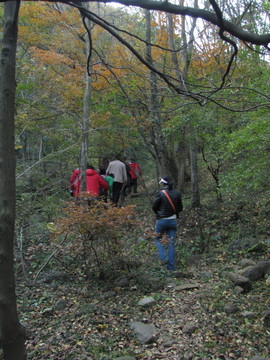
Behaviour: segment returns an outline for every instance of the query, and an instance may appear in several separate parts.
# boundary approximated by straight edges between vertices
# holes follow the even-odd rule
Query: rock
[[[124,357],[120,357],[115,360],[136,360],[136,358],[132,356],[122,356]]]
[[[198,327],[195,324],[191,323],[187,323],[183,328],[183,332],[189,335],[190,335],[196,331]]]
[[[138,279],[138,282],[146,288],[148,288],[154,291],[157,291],[163,289],[164,285],[164,281],[157,277],[153,277],[145,275],[141,275]]]
[[[237,285],[234,289],[234,292],[238,294],[240,294],[244,293],[244,289],[242,287],[238,286]]]
[[[244,311],[241,315],[246,318],[251,319],[256,317],[256,314],[254,312],[250,311]]]
[[[172,346],[172,345],[177,343],[178,342],[174,339],[169,337],[165,337],[163,340],[162,344],[164,347],[168,347]]]
[[[249,266],[239,271],[238,273],[243,276],[246,277],[253,282],[262,279],[264,276],[264,268],[258,264],[256,265]]]
[[[129,286],[129,279],[127,277],[123,276],[119,277],[114,281],[114,286],[117,287],[125,287]]]
[[[179,291],[188,290],[192,290],[197,289],[200,287],[198,286],[200,285],[196,284],[186,283],[188,284],[183,284],[175,287],[175,290]]]
[[[58,300],[54,306],[54,311],[61,311],[65,309],[67,305],[67,300],[63,299],[59,299],[61,300]]]
[[[141,322],[132,322],[130,326],[131,328],[134,332],[138,339],[140,343],[145,344],[149,344],[153,342],[156,339],[157,331],[154,325],[150,324],[145,324]]]
[[[153,305],[154,302],[155,304],[155,299],[152,297],[145,297],[139,301],[138,304],[140,306],[148,306]]]
[[[225,305],[224,309],[227,314],[232,314],[238,312],[239,309],[238,308],[235,304],[231,303],[229,303]]]
[[[270,276],[269,276],[266,281],[266,283],[269,287],[270,285]]]
[[[172,278],[168,278],[165,280],[164,287],[167,288],[171,288],[175,287],[175,283],[173,279]]]
[[[270,261],[264,260],[260,260],[262,261],[259,261],[257,265],[263,268],[264,274],[266,275],[270,275]]]
[[[270,310],[268,311],[263,312],[264,316],[263,314],[263,320],[264,326],[268,327],[269,329],[270,325]]]
[[[245,294],[251,290],[252,284],[251,286],[251,281],[246,277],[242,276],[241,274],[237,273],[230,272],[229,274],[228,272],[228,276],[230,279],[234,284],[234,285],[239,286],[242,288],[243,288]]]
[[[259,356],[255,356],[250,359],[251,360],[269,360],[269,359]]]
[[[255,265],[255,262],[253,260],[249,259],[242,259],[240,264],[241,264],[242,267],[245,267]]]

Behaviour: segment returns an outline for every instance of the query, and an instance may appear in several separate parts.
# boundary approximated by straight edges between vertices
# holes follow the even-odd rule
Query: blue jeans
[[[167,263],[167,268],[172,271],[174,270],[175,254],[175,246],[174,246],[176,234],[177,226],[176,220],[174,219],[159,219],[156,223],[156,227],[155,232],[156,230],[157,236],[155,237],[155,241],[159,254],[160,260],[165,263]],[[168,255],[167,254],[162,243],[160,241],[161,239],[164,234],[166,234],[167,238],[165,241],[167,241],[167,245]]]

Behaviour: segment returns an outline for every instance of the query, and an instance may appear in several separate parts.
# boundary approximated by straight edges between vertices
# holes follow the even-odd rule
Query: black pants
[[[120,194],[123,184],[124,183],[122,183],[115,181],[113,183],[113,193],[112,200],[115,205],[117,205],[117,204],[119,200]]]
[[[132,179],[132,185],[134,194],[137,193],[137,179]]]

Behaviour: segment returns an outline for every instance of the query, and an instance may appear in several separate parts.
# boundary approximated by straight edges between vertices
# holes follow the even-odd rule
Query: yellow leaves
[[[97,327],[98,330],[100,331],[104,330],[108,328],[108,324],[98,324]]]
[[[57,229],[54,223],[52,222],[48,223],[47,222],[47,227],[50,232],[55,232]]]

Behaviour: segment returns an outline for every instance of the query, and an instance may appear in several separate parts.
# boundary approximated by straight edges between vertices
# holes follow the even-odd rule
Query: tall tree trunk
[[[171,14],[167,14],[168,22],[169,46],[172,51],[171,56],[174,69],[179,86],[183,91],[187,91],[186,85],[186,81],[188,76],[188,71],[193,50],[194,35],[194,31],[196,26],[196,17],[192,21],[190,33],[189,40],[188,42],[186,35],[185,18],[186,17],[182,16],[181,37],[183,50],[182,53],[183,67],[183,71],[181,72],[178,59],[175,50],[175,48],[173,18]],[[178,189],[183,191],[184,187],[185,172],[186,156],[187,154],[188,144],[184,137],[178,144],[177,152],[176,156],[178,161],[177,165],[178,171]],[[190,156],[195,166],[191,166],[191,171],[198,171],[197,162],[197,154],[193,151],[197,151],[196,142],[196,138],[193,137],[194,133],[191,134],[192,140],[190,143]],[[197,190],[191,193],[196,197],[191,201],[196,205],[200,197],[199,192],[199,183],[195,184],[192,184],[192,187]],[[198,173],[195,174],[191,173],[191,177],[192,181],[198,181]],[[194,8],[198,8],[198,0],[194,0]],[[184,5],[184,0],[181,0],[179,4]],[[194,129],[191,125],[189,129]],[[185,129],[183,129],[183,134],[185,133]]]
[[[178,147],[176,151],[177,165],[178,165],[177,169],[178,173],[177,179],[178,179],[177,187],[182,193],[184,190],[185,179],[186,169],[187,156],[188,150],[187,142],[184,138],[184,140],[179,142],[178,145]]]
[[[89,137],[90,117],[90,106],[92,90],[91,62],[91,56],[90,58],[91,49],[91,45],[90,22],[88,18],[84,18],[84,24],[87,31],[86,38],[86,51],[87,59],[88,63],[86,71],[86,85],[85,89],[83,110],[82,129],[81,157],[80,167],[82,175],[81,178],[81,191],[86,191],[86,174],[88,154]],[[89,6],[87,4],[83,6]],[[83,17],[83,14],[80,15]]]
[[[197,160],[197,156],[198,152],[196,140],[196,134],[193,126],[191,122],[190,127],[190,134],[191,132],[190,139],[190,160],[191,174],[192,194],[191,208],[196,208],[200,207],[200,201],[199,180],[198,171]]]
[[[168,155],[166,146],[166,142],[162,132],[162,121],[159,109],[158,89],[157,80],[157,74],[150,69],[150,82],[151,92],[149,109],[150,113],[150,117],[153,125],[152,144],[154,144],[155,153],[155,157],[158,161],[159,167],[162,174],[171,173],[170,168],[170,163],[168,160]],[[151,50],[151,14],[149,10],[145,10],[146,26],[146,40],[147,44],[146,47],[146,58],[149,64],[153,64],[153,60]]]
[[[13,256],[14,229],[15,219],[15,154],[14,131],[15,99],[15,92],[16,88],[15,83],[16,52],[18,29],[18,15],[20,3],[18,0],[4,3],[4,21],[0,67],[0,184],[0,275],[0,340],[4,355],[4,360],[21,360],[26,358],[25,343],[25,333],[19,322],[17,313],[15,287],[15,280]]]

